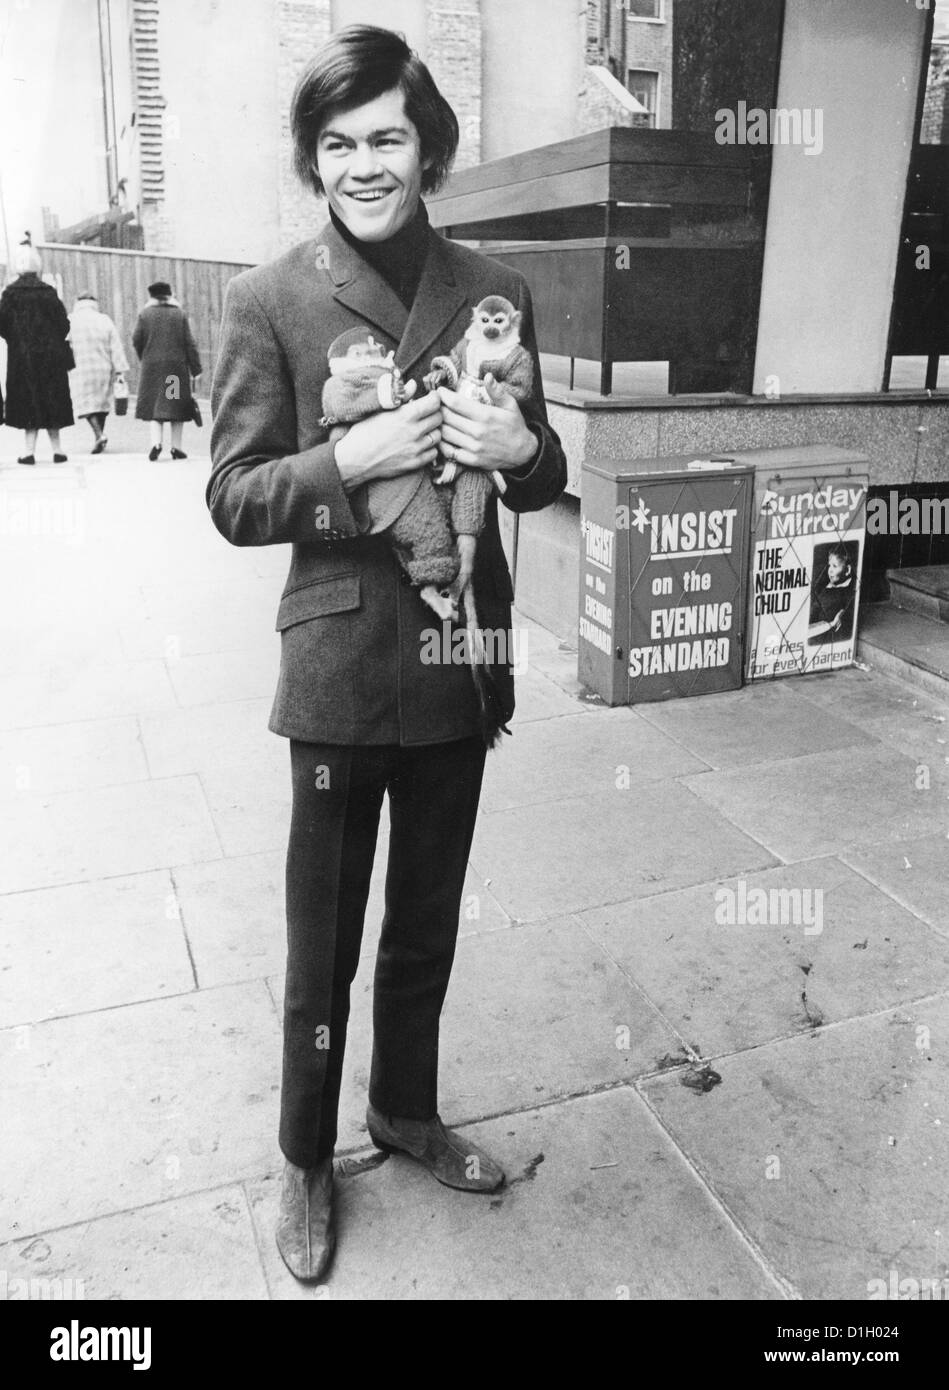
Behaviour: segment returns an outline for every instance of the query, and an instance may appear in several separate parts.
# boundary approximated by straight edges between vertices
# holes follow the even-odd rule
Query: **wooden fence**
[[[129,376],[130,389],[134,395],[138,378],[138,365],[131,340],[138,314],[149,298],[147,286],[157,280],[167,280],[188,316],[198,345],[204,369],[198,395],[207,395],[216,361],[224,294],[228,281],[248,266],[244,264],[157,255],[148,253],[48,243],[39,246],[43,262],[43,274],[55,276],[62,299],[70,312],[79,293],[90,290],[97,295],[99,307],[114,320],[133,369]]]

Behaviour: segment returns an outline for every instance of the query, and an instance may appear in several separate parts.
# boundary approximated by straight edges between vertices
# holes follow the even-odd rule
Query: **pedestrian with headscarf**
[[[110,317],[101,311],[94,292],[86,291],[79,295],[70,318],[70,339],[76,366],[69,378],[75,415],[87,419],[94,435],[93,454],[99,454],[105,450],[108,442],[104,432],[105,423],[112,406],[113,393],[117,383],[122,383],[129,366],[117,329]]]
[[[60,442],[60,430],[74,423],[68,375],[74,363],[68,340],[70,325],[68,314],[55,289],[40,278],[41,258],[28,239],[19,247],[15,263],[18,275],[0,295],[0,334],[8,343],[5,424],[25,433],[25,453],[17,461],[24,465],[34,465],[36,441],[40,429],[47,430],[55,464],[67,461]]]
[[[163,426],[166,421],[170,424],[171,454],[175,460],[188,457],[181,447],[184,422],[195,418],[191,379],[202,374],[202,364],[188,319],[167,282],[157,281],[148,287],[150,299],[140,314],[133,335],[133,345],[142,365],[137,395],[136,418],[149,421],[151,425],[151,447],[148,457],[152,461],[159,459],[163,446]]]

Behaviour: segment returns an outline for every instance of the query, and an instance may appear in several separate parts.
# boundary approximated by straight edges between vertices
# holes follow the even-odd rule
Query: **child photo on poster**
[[[859,539],[815,546],[813,551],[809,625],[807,641],[809,646],[849,640],[852,635],[855,615],[856,576],[859,566]]]

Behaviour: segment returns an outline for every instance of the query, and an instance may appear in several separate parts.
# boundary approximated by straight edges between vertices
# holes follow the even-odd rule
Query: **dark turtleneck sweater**
[[[425,205],[420,200],[417,211],[411,220],[387,240],[378,242],[363,241],[355,237],[330,208],[331,222],[343,238],[367,264],[373,267],[389,285],[407,309],[411,308],[417,293],[428,252],[430,239],[429,221]],[[523,402],[522,409],[526,424],[537,441],[537,449],[533,457],[523,466],[512,471],[511,477],[523,480],[529,475],[542,451],[544,440],[539,424],[532,417],[532,409],[529,402]]]
[[[355,237],[331,208],[330,215],[333,225],[346,242],[383,278],[405,306],[409,310],[417,293],[429,247],[429,220],[424,204],[420,201],[415,215],[388,240],[376,242],[364,241]]]

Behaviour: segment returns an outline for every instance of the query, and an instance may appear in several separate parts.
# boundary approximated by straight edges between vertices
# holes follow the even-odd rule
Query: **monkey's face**
[[[419,202],[423,170],[420,135],[405,112],[403,92],[398,87],[361,106],[345,112],[331,112],[320,131],[315,154],[316,168],[331,208],[352,234],[363,241],[378,242],[387,240],[414,216]]]
[[[476,323],[482,336],[489,341],[503,337],[510,331],[511,325],[510,316],[502,311],[492,314],[482,311],[476,314]]]

